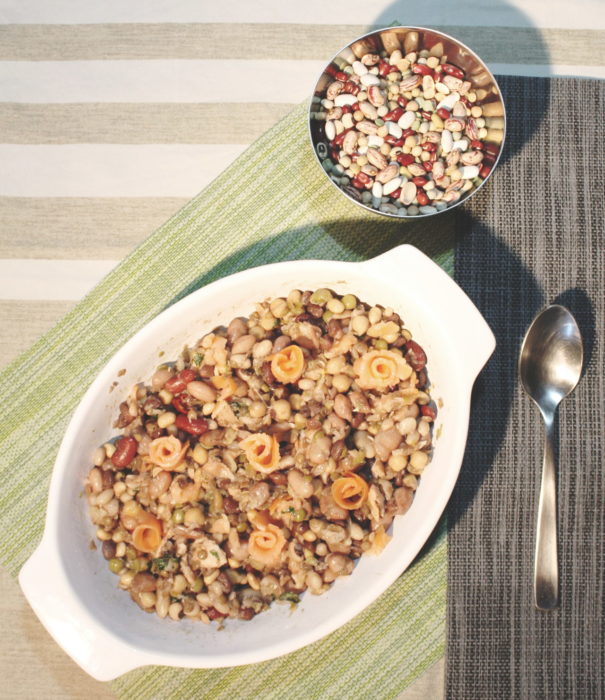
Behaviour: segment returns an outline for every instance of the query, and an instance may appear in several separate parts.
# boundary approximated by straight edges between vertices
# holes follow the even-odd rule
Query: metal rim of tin
[[[430,28],[398,25],[368,32],[356,38],[343,47],[327,62],[326,67],[330,66],[341,54],[358,42],[368,38],[380,37],[381,34],[403,30],[407,33],[411,31],[421,32],[423,36],[428,33],[438,38],[452,43],[456,48],[475,61],[489,76],[503,109],[503,136],[497,156],[489,174],[483,180],[480,185],[471,190],[454,204],[434,213],[402,216],[375,209],[352,197],[333,181],[323,167],[322,160],[317,151],[317,146],[320,141],[313,135],[313,108],[315,103],[311,101],[308,114],[308,130],[310,142],[316,159],[322,172],[331,184],[348,200],[374,214],[405,221],[417,220],[432,217],[452,210],[465,202],[480,190],[490,178],[498,165],[505,145],[507,126],[506,107],[502,96],[502,92],[493,74],[482,59],[471,49],[462,42],[447,34]],[[324,67],[315,85],[313,96],[316,96],[318,88],[322,78],[327,73]]]

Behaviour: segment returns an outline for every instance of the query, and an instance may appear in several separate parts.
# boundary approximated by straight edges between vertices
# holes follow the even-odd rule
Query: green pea
[[[190,586],[191,590],[195,593],[199,593],[202,589],[203,585],[203,581],[201,578],[197,578]]]
[[[175,524],[182,524],[184,520],[184,511],[181,509],[177,509],[173,512],[172,517],[172,519]]]
[[[119,558],[111,558],[108,563],[109,568],[112,573],[117,574],[124,568],[124,561]]]
[[[241,521],[240,523],[239,521],[236,527],[237,531],[240,533],[246,532],[247,528],[247,524],[245,522]]]
[[[374,347],[379,350],[384,350],[388,348],[388,343],[383,339],[377,339],[374,344]]]
[[[133,572],[138,573],[144,571],[147,569],[148,564],[147,560],[141,557],[138,557],[130,562],[129,567]]]
[[[301,508],[297,510],[296,510],[294,514],[293,518],[295,522],[301,522],[305,520],[307,516],[307,513],[305,509]]]
[[[323,313],[322,318],[326,324],[334,314],[330,310],[327,310]]]
[[[132,561],[137,558],[137,551],[134,547],[130,546],[126,549],[126,558],[128,561]]]
[[[356,308],[357,304],[357,300],[355,296],[351,294],[345,294],[341,300],[346,310],[352,310]]]
[[[330,298],[332,298],[332,294],[329,290],[324,288],[320,288],[313,293],[310,298],[311,303],[321,305],[325,305]]]

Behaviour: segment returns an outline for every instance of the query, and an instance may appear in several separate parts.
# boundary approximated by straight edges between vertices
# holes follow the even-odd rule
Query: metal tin
[[[494,172],[500,160],[506,137],[506,110],[500,89],[495,78],[484,62],[469,48],[451,36],[432,29],[417,27],[396,26],[370,32],[356,39],[343,48],[333,57],[320,76],[315,87],[309,113],[309,134],[314,153],[325,176],[340,193],[356,204],[373,213],[397,219],[412,220],[431,217],[449,211],[464,202],[482,188]],[[391,54],[395,47],[399,44],[404,56],[411,51],[426,49],[447,56],[447,62],[456,65],[464,71],[466,80],[471,82],[473,91],[481,91],[482,98],[476,102],[482,106],[489,103],[500,103],[502,110],[503,129],[498,154],[489,174],[480,184],[467,192],[455,203],[443,210],[435,213],[403,216],[375,209],[352,196],[335,183],[323,167],[321,162],[328,157],[329,151],[328,142],[324,131],[325,119],[321,116],[324,109],[320,103],[327,86],[335,79],[327,71],[328,69],[341,71],[367,52],[377,53],[386,50]]]

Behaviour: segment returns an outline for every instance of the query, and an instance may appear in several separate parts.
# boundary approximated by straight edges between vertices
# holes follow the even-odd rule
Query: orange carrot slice
[[[182,444],[179,439],[173,436],[159,437],[151,441],[149,448],[149,461],[165,470],[171,471],[175,469],[183,460],[189,446],[188,443]]]
[[[158,548],[162,539],[162,525],[161,521],[141,508],[135,519],[139,522],[133,531],[133,543],[136,549],[145,553],[154,553]]]
[[[349,510],[354,510],[360,507],[367,499],[369,488],[364,479],[352,472],[347,472],[345,476],[337,479],[333,483],[331,487],[331,493],[334,500],[340,507]]]
[[[297,381],[303,373],[305,365],[302,349],[296,345],[289,345],[271,357],[271,370],[274,377],[281,383],[291,383]]]
[[[262,473],[267,474],[273,472],[278,468],[280,459],[279,446],[276,438],[265,433],[256,433],[249,436],[240,442],[240,446],[244,449],[246,457],[253,468]]]
[[[285,545],[286,541],[281,529],[273,524],[269,524],[265,529],[252,531],[248,543],[248,551],[251,558],[266,566],[274,566],[278,563],[280,555]]]
[[[389,350],[372,350],[359,357],[354,364],[354,371],[357,376],[357,383],[361,389],[374,389],[383,391],[410,377],[412,369],[406,362],[401,355]]]
[[[215,376],[210,379],[211,382],[215,388],[221,390],[220,399],[225,400],[233,396],[237,389],[237,384],[234,378],[230,376],[218,375],[220,376]]]

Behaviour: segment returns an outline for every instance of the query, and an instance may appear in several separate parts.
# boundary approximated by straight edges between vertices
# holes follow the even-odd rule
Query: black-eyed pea
[[[353,334],[357,336],[363,336],[367,331],[369,327],[370,323],[369,318],[364,315],[359,315],[352,318],[350,326]]]
[[[388,466],[392,471],[397,473],[402,471],[407,466],[408,460],[406,456],[404,456],[402,452],[396,449],[391,455],[388,460]]]
[[[429,457],[427,453],[422,451],[416,451],[411,454],[409,458],[409,462],[407,468],[409,472],[415,475],[419,475],[423,472],[429,461]]]
[[[279,399],[272,404],[272,410],[274,414],[275,418],[278,422],[288,421],[291,417],[292,408],[290,402],[285,399]]]
[[[262,418],[266,413],[266,408],[265,404],[261,401],[253,401],[249,407],[249,413],[250,417],[255,418]]]
[[[350,389],[352,382],[352,378],[343,373],[335,375],[332,380],[332,385],[334,389],[340,393],[344,393]]]
[[[379,307],[375,306],[370,309],[368,316],[369,324],[373,325],[377,323],[381,320],[382,316],[382,311]]]

